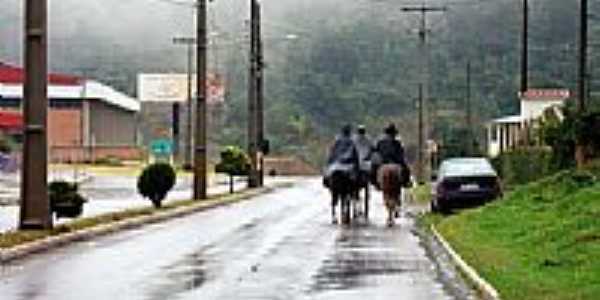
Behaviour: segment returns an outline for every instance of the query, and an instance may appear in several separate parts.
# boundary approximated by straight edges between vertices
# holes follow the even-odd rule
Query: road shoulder
[[[232,194],[222,194],[205,201],[179,201],[160,210],[148,209],[135,209],[129,217],[126,211],[118,213],[111,213],[103,216],[81,219],[71,225],[59,225],[53,231],[33,233],[30,240],[11,247],[0,248],[0,263],[4,264],[14,260],[25,258],[29,255],[54,249],[73,242],[86,240],[124,230],[140,227],[144,225],[160,222],[223,206],[234,204],[242,201],[251,199],[259,195],[269,193],[279,188],[291,187],[292,183],[280,183],[269,187],[247,190]],[[92,221],[104,218],[109,219],[108,223],[98,224]],[[7,239],[12,232],[0,234],[0,239]]]

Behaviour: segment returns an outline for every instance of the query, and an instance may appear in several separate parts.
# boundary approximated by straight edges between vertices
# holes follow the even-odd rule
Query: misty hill
[[[519,1],[426,1],[430,5],[448,5],[448,12],[431,14],[427,18],[429,32],[427,51],[419,49],[417,31],[421,16],[402,12],[401,7],[419,1],[365,0],[287,0],[283,1],[264,1],[264,27],[267,70],[266,80],[267,130],[275,151],[301,153],[314,162],[320,159],[332,137],[343,123],[365,123],[373,133],[389,121],[397,121],[406,144],[414,145],[416,128],[416,99],[422,61],[429,60],[428,115],[432,120],[432,134],[440,140],[464,126],[463,118],[467,61],[471,62],[473,108],[479,125],[496,116],[516,112],[518,108],[516,96],[519,80],[521,10]],[[62,0],[51,1],[50,34],[51,70],[87,75],[109,83],[129,93],[135,92],[135,74],[139,72],[185,72],[185,48],[171,44],[172,37],[194,34],[193,10],[185,5],[177,5],[168,0],[120,0],[90,1]],[[209,24],[212,32],[216,32],[209,58],[210,69],[226,75],[229,87],[224,126],[213,134],[213,142],[244,144],[247,76],[247,1],[219,0],[211,4]],[[556,0],[530,0],[530,86],[535,87],[562,87],[575,89],[576,79],[578,6],[575,2]],[[22,3],[12,0],[0,0],[0,60],[19,63],[20,53]],[[459,117],[444,118],[436,115],[440,111],[455,111]],[[592,19],[591,40],[600,26]],[[590,10],[600,12],[600,5],[591,4]],[[298,36],[295,40],[284,39],[291,34]]]

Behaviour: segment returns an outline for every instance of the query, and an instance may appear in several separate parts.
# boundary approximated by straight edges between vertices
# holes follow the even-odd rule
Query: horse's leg
[[[391,195],[384,193],[384,200],[387,212],[387,226],[391,228],[394,224],[394,217],[393,219],[395,208],[395,203],[392,195]]]
[[[336,193],[332,193],[331,210],[332,225],[333,224],[337,224],[338,219],[337,221],[336,208],[338,201],[339,203],[338,199],[339,195]]]
[[[349,194],[344,194],[341,199],[342,207],[341,212],[342,210],[342,223],[345,224],[349,224],[350,222],[350,200],[351,195]]]
[[[369,200],[370,196],[369,189],[369,184],[367,183],[365,187],[365,191],[364,206],[364,215],[366,220],[368,220],[369,212]]]
[[[400,212],[402,204],[402,189],[401,189],[399,194],[397,195],[395,201],[396,199],[395,212],[395,218],[399,218],[400,216]]]

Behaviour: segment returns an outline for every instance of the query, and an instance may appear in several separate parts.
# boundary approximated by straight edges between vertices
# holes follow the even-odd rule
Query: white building
[[[520,115],[507,116],[493,120],[487,125],[488,134],[488,156],[494,157],[518,145],[519,141],[523,140],[524,128],[533,123],[542,116],[545,110],[551,107],[559,107],[564,105],[566,100],[571,96],[569,90],[563,89],[529,89],[528,91],[519,94],[520,102]]]

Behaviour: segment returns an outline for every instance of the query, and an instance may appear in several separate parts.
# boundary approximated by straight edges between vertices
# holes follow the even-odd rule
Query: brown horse
[[[400,207],[401,202],[400,197],[402,190],[402,185],[404,181],[402,168],[399,164],[386,164],[379,167],[377,174],[377,179],[380,187],[383,193],[383,199],[388,213],[387,224],[390,227],[394,225],[394,219]]]

